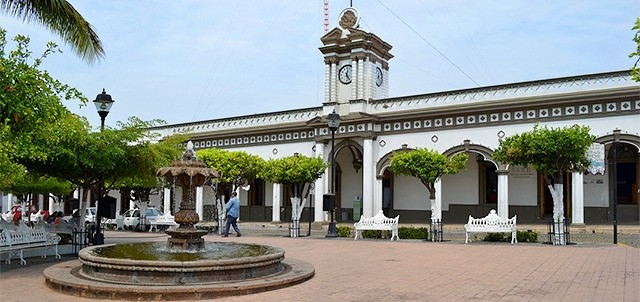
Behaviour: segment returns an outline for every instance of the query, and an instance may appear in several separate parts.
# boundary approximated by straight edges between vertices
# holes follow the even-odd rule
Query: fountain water
[[[316,273],[311,264],[293,259],[285,259],[283,249],[271,246],[225,242],[205,243],[203,236],[208,232],[196,230],[195,225],[200,221],[194,205],[195,188],[204,184],[207,179],[218,176],[217,172],[206,167],[204,163],[196,158],[190,141],[181,159],[174,161],[170,167],[161,168],[156,175],[166,178],[182,188],[182,198],[179,211],[175,214],[175,220],[180,226],[174,231],[166,231],[169,236],[166,244],[145,242],[141,243],[117,244],[89,247],[80,251],[78,260],[53,265],[43,272],[47,286],[57,291],[84,297],[109,299],[154,300],[201,299],[252,293],[280,288],[306,281]]]

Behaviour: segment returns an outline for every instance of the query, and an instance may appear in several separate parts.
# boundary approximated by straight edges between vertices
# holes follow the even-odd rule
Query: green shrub
[[[538,233],[535,231],[526,230],[528,231],[517,231],[517,238],[518,242],[529,242],[533,243],[537,242],[538,238]]]
[[[491,242],[511,242],[511,233],[487,233],[481,240]],[[516,236],[518,242],[528,242],[533,243],[537,242],[538,233],[534,231],[517,231]]]
[[[482,240],[484,241],[493,242],[510,242],[510,233],[486,233]]]
[[[351,234],[351,228],[348,226],[338,226],[337,228],[337,232],[339,237],[352,237]]]
[[[415,227],[398,227],[398,235],[400,239],[428,239],[428,228],[424,227],[417,228]],[[362,230],[362,238],[387,239],[391,238],[392,232],[389,230]],[[337,230],[340,236],[340,229]]]
[[[385,230],[363,230],[362,233],[362,237],[365,238],[378,238],[387,239],[391,237],[391,231]]]
[[[56,234],[61,237],[61,239],[58,244],[58,245],[62,245],[71,244],[72,242],[72,235],[70,234],[62,234],[58,233],[60,234]]]
[[[212,225],[197,225],[199,224],[195,225],[196,230],[201,230],[209,232],[213,232],[217,231],[217,227]]]
[[[413,227],[399,227],[398,232],[398,234],[399,238],[404,239],[428,239],[428,228],[424,227],[417,228]]]

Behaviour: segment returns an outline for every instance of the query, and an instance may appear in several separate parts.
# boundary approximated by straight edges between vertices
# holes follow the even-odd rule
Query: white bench
[[[6,263],[10,264],[12,256],[15,255],[19,257],[22,265],[26,265],[23,252],[26,249],[42,247],[51,248],[55,250],[55,258],[61,258],[58,252],[58,243],[61,239],[61,237],[57,235],[51,234],[42,227],[32,228],[21,222],[15,229],[3,228],[0,232],[0,254],[7,252],[9,253]],[[47,250],[41,255],[44,259],[47,255]]]
[[[166,214],[161,216],[157,216],[157,218],[153,219],[150,220],[150,228],[149,232],[152,232],[153,230],[157,231],[158,229],[158,225],[164,226],[168,226],[170,230],[175,230],[178,226],[178,224],[174,221],[174,217],[169,214]]]
[[[493,208],[485,218],[473,218],[470,214],[468,223],[464,225],[466,236],[465,243],[470,242],[470,233],[504,233],[502,232],[511,233],[511,244],[517,243],[516,216],[510,219],[505,219],[498,216]]]
[[[355,228],[356,234],[354,240],[358,239],[358,237],[362,238],[361,231],[364,230],[389,230],[392,232],[391,241],[399,240],[398,233],[398,225],[399,215],[394,218],[389,218],[384,215],[383,211],[379,211],[378,214],[373,217],[365,217],[361,216],[359,221],[353,224]]]

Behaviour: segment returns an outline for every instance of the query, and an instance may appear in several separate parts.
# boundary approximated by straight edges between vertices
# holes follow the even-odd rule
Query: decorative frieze
[[[382,132],[406,132],[407,130],[418,131],[425,131],[430,128],[435,129],[444,129],[452,127],[477,127],[480,125],[520,123],[524,121],[530,122],[534,120],[542,121],[546,119],[572,119],[578,117],[574,115],[585,115],[580,118],[602,115],[614,114],[624,112],[628,114],[632,111],[640,111],[640,102],[622,101],[607,101],[606,103],[586,104],[573,105],[571,106],[530,109],[522,110],[522,109],[495,111],[487,114],[483,113],[469,115],[468,113],[462,113],[458,115],[442,116],[432,119],[411,120],[400,122],[387,122],[382,124]]]

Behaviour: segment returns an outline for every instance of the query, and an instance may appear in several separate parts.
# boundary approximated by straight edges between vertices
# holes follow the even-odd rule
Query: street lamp
[[[101,119],[101,130],[103,130],[104,126],[105,119],[108,114],[113,103],[114,102],[109,94],[107,94],[104,88],[103,89],[102,93],[97,95],[96,99],[93,101],[96,107],[96,109]]]
[[[334,220],[335,196],[335,177],[336,179],[335,170],[335,134],[341,122],[340,115],[336,113],[334,108],[333,112],[328,115],[327,120],[328,127],[331,132],[331,181],[330,192],[327,197],[330,199],[329,205],[330,204],[331,221],[328,228],[328,231],[325,237],[338,237],[337,231],[336,224]]]
[[[114,101],[109,94],[108,95],[103,87],[102,93],[97,95],[95,100],[93,101],[96,107],[96,109],[101,119],[101,131],[104,130],[104,125],[106,116],[107,116]],[[102,198],[102,183],[98,181],[97,194],[98,192],[96,201],[97,205],[96,218],[96,232],[93,241],[93,245],[99,245],[104,244],[104,236],[101,231],[101,226],[102,214],[100,210],[100,201]]]

